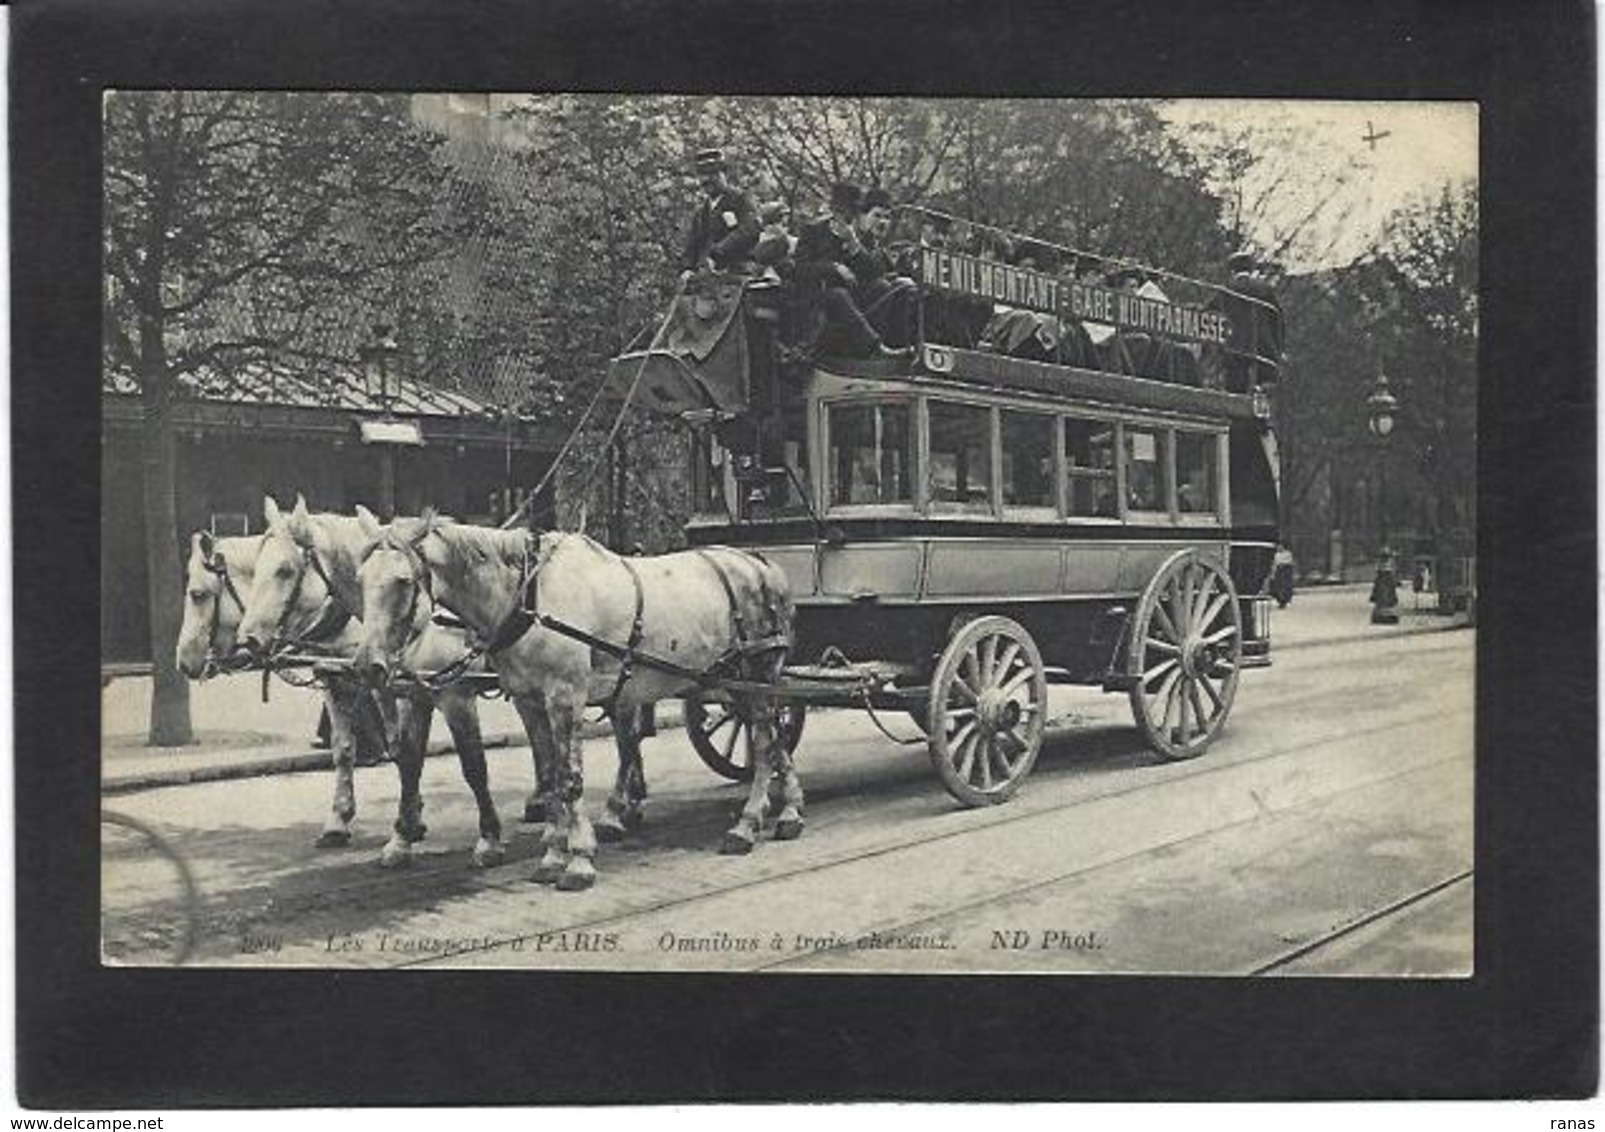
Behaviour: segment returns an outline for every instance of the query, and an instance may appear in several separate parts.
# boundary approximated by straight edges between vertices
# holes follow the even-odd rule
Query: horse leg
[[[473,860],[477,867],[489,867],[500,864],[506,855],[501,840],[501,822],[488,786],[488,770],[476,702],[472,692],[466,695],[457,691],[447,691],[440,696],[437,702],[452,734],[463,777],[475,798],[479,817],[479,837],[473,851]]]
[[[799,777],[795,769],[795,754],[788,747],[777,726],[771,734],[772,752],[771,760],[772,774],[769,791],[771,804],[777,811],[774,835],[776,840],[792,840],[801,836],[804,826],[803,813],[805,800]]]
[[[531,825],[551,820],[550,801],[555,787],[556,769],[556,752],[550,724],[544,705],[536,697],[514,697],[513,702],[519,714],[530,742],[534,774],[534,785],[525,803],[522,821]]]
[[[760,834],[767,809],[768,786],[773,773],[772,767],[773,751],[776,745],[775,708],[769,697],[754,696],[737,700],[732,706],[749,725],[754,772],[746,802],[735,823],[724,835],[720,851],[724,855],[743,855],[751,852]]]
[[[324,699],[331,725],[331,753],[334,770],[334,792],[329,815],[315,843],[318,848],[346,847],[351,841],[351,824],[355,816],[354,775],[358,702],[359,689],[344,682],[333,682],[325,689]]]
[[[632,706],[614,709],[613,724],[618,756],[618,765],[613,791],[608,797],[604,811],[595,822],[595,831],[599,841],[611,843],[622,841],[631,825],[631,784],[640,777],[640,757],[639,710]],[[635,811],[633,824],[638,827],[640,823],[638,811]]]
[[[581,725],[586,699],[585,688],[583,684],[548,695],[548,705],[559,762],[559,797],[562,813],[559,822],[567,861],[555,883],[560,891],[578,891],[590,888],[596,880],[594,861],[597,848],[596,835],[583,810],[583,740]]]
[[[433,716],[433,705],[428,698],[407,696],[396,702],[396,739],[392,753],[399,774],[401,793],[392,836],[381,851],[380,864],[389,867],[410,863],[412,845],[425,837],[427,829],[421,818],[423,806],[420,790],[420,778]]]
[[[644,803],[648,792],[644,772],[644,761],[639,752],[639,739],[649,732],[643,732],[637,739],[637,751],[626,788],[626,808],[621,817],[626,830],[633,832],[639,830],[644,823]],[[650,720],[651,705],[648,705],[646,719]],[[655,735],[655,729],[649,733]]]
[[[560,794],[555,790],[558,774],[556,748],[551,719],[544,704],[534,696],[515,696],[513,700],[529,738],[536,769],[536,785],[525,806],[524,821],[545,821],[545,828],[542,838],[543,853],[532,879],[541,884],[554,884],[568,862],[564,846]]]

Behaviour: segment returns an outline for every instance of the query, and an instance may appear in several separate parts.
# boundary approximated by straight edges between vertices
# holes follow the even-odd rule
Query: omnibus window
[[[987,512],[991,510],[991,442],[990,409],[942,403],[933,401],[930,405],[930,459],[929,476],[930,498],[933,505],[943,509]]]
[[[1179,432],[1175,434],[1178,511],[1185,514],[1211,514],[1217,511],[1217,471],[1216,462],[1217,444],[1215,436],[1195,433]]]
[[[1070,516],[1118,517],[1116,488],[1114,425],[1107,422],[1067,419],[1064,422],[1067,484],[1067,503]]]
[[[914,460],[914,434],[909,403],[835,405],[829,408],[830,455],[832,474],[830,498],[832,505],[912,503],[911,471]]]
[[[1124,430],[1127,492],[1127,509],[1138,511],[1168,511],[1168,486],[1166,482],[1165,433],[1156,430],[1128,427]]]
[[[1007,506],[1034,507],[1054,507],[1054,419],[1050,416],[1004,411],[1000,419],[1003,503]]]

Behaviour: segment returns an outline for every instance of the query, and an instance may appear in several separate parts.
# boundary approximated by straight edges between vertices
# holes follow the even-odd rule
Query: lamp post
[[[1390,391],[1387,377],[1380,366],[1366,401],[1368,429],[1377,440],[1379,493],[1379,543],[1377,569],[1371,596],[1373,624],[1392,624],[1398,621],[1397,580],[1388,543],[1387,524],[1387,472],[1386,445],[1395,425],[1399,404]]]
[[[393,372],[393,360],[400,351],[389,324],[377,323],[373,326],[374,339],[359,351],[365,393],[381,406],[381,419],[377,421],[361,421],[360,428],[363,442],[379,446],[381,458],[380,506],[381,518],[388,522],[395,516],[396,477],[395,450],[398,445],[418,445],[423,442],[416,424],[394,421],[393,408],[397,395],[398,375]]]

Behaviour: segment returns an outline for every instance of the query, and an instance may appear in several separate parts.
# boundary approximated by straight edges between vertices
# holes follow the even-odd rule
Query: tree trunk
[[[188,682],[177,669],[175,651],[182,620],[183,568],[179,547],[176,489],[176,447],[171,422],[171,402],[165,394],[165,379],[145,379],[144,416],[142,428],[143,516],[147,561],[148,595],[153,683],[148,744],[154,746],[178,746],[194,742]]]

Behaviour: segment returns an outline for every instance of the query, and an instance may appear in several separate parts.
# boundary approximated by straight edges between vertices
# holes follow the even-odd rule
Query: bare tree
[[[438,220],[430,204],[440,171],[431,161],[431,145],[407,126],[405,100],[371,95],[300,95],[234,92],[116,92],[105,98],[104,364],[137,381],[143,406],[143,495],[154,684],[149,741],[156,746],[191,742],[187,687],[172,659],[179,623],[180,534],[177,525],[173,415],[190,377],[285,351],[317,356],[331,319],[352,315],[351,297],[432,255]]]

